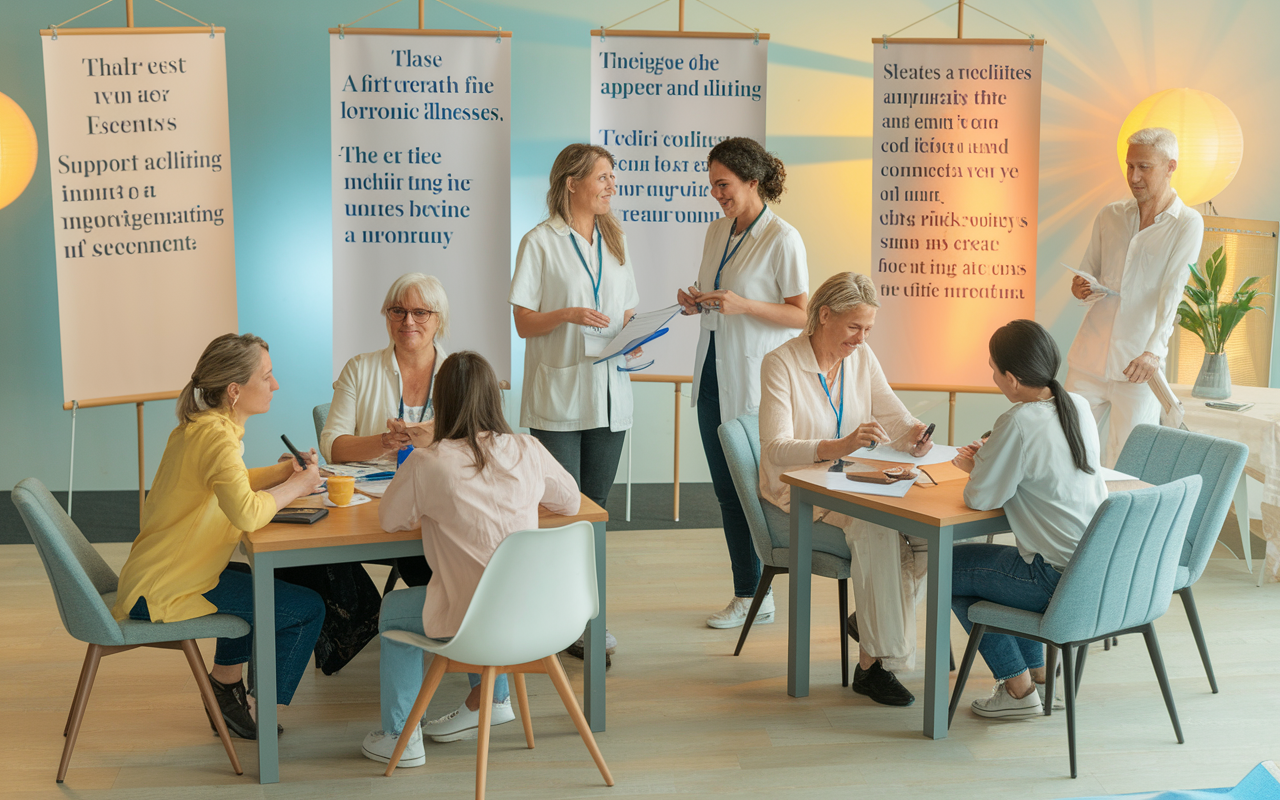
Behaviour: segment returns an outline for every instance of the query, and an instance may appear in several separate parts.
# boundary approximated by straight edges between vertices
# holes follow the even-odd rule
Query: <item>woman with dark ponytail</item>
[[[1017,545],[967,544],[953,548],[953,611],[967,631],[972,627],[967,611],[972,604],[983,599],[1034,612],[1043,612],[1093,515],[1108,493],[1099,469],[1099,441],[1095,425],[1080,425],[1080,419],[1092,420],[1087,400],[1065,390],[1056,378],[1061,356],[1049,332],[1032,320],[1016,320],[997,330],[990,339],[989,350],[994,383],[1014,406],[998,419],[988,440],[963,447],[953,463],[971,475],[963,496],[967,505],[980,511],[1003,507]],[[1040,643],[1007,635],[986,634],[978,649],[998,681],[990,696],[972,702],[972,711],[982,717],[1023,717],[1043,714],[1044,650]]]

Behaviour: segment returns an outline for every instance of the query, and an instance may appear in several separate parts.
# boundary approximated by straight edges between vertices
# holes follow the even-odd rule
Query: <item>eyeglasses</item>
[[[424,323],[436,312],[432,310],[418,308],[416,309],[408,310],[402,307],[394,306],[386,309],[386,314],[389,319],[399,322],[404,320],[407,315],[412,315],[414,321],[418,323]]]

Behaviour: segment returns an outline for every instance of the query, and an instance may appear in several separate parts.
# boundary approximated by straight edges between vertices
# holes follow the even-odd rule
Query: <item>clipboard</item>
[[[668,333],[669,329],[664,327],[647,336],[638,338],[633,340],[624,346],[621,350],[592,362],[593,365],[600,364],[628,353]]]

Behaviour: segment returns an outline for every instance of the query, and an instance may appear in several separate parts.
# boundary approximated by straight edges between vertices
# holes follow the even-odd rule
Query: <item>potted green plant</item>
[[[1226,342],[1239,323],[1249,311],[1261,308],[1253,302],[1259,297],[1267,294],[1253,288],[1261,277],[1255,276],[1245,279],[1236,290],[1229,301],[1221,301],[1219,297],[1226,277],[1227,265],[1223,247],[1219,247],[1207,258],[1202,272],[1195,263],[1189,264],[1191,276],[1185,290],[1185,296],[1178,306],[1179,325],[1199,337],[1205,348],[1204,360],[1191,394],[1198,398],[1225,399],[1231,396],[1230,375],[1225,352]]]

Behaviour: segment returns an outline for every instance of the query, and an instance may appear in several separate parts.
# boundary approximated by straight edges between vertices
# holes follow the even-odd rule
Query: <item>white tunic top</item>
[[[546,335],[526,338],[520,425],[528,428],[553,431],[573,431],[607,427],[616,432],[632,427],[633,403],[629,375],[616,370],[617,360],[594,366],[595,357],[585,355],[584,335],[589,329],[573,323],[563,323]],[[591,244],[557,216],[533,228],[520,242],[509,298],[509,304],[544,313],[570,307],[598,308],[612,323],[600,333],[611,338],[621,330],[625,311],[634,310],[640,301],[628,250],[624,266],[604,247]],[[596,275],[601,276],[598,307],[592,282]],[[590,276],[578,256],[579,251],[591,269]],[[603,257],[603,274],[596,257]]]
[[[789,486],[780,481],[783,472],[817,463],[817,446],[821,441],[837,438],[836,415],[819,379],[822,374],[808,336],[801,335],[786,342],[763,358],[759,415],[761,455],[759,492],[763,498],[789,512]],[[846,435],[865,422],[878,421],[892,440],[892,446],[903,451],[910,449],[909,433],[918,422],[908,411],[889,386],[876,356],[864,342],[843,360],[844,382],[843,398],[839,395],[840,377],[831,385],[831,396],[837,408],[844,408],[839,435]]]
[[[320,437],[319,448],[322,456],[331,463],[332,442],[342,435],[366,436],[377,435],[387,431],[386,419],[395,418],[399,415],[403,388],[401,373],[392,345],[383,350],[357,355],[349,360],[333,385],[334,393],[328,416]],[[447,354],[436,343],[434,373],[438,372]],[[429,397],[421,416],[422,421],[433,419],[434,413]],[[418,411],[405,407],[406,420],[419,421]],[[392,453],[382,460],[395,461]]]
[[[1096,470],[1092,476],[1076,468],[1052,400],[1017,404],[998,418],[986,444],[980,448],[963,497],[967,505],[980,511],[1003,507],[1023,560],[1030,563],[1038,552],[1047,563],[1061,570],[1065,569],[1079,541],[1108,492],[1100,473],[1099,440],[1088,402],[1078,394],[1069,394],[1077,409],[1087,462]]]
[[[1125,381],[1124,369],[1143,352],[1150,352],[1164,361],[1175,322],[1177,306],[1190,276],[1188,265],[1198,261],[1204,232],[1203,218],[1193,209],[1189,208],[1176,196],[1147,229],[1139,231],[1140,217],[1136,199],[1109,204],[1098,214],[1080,269],[1120,294],[1119,298],[1109,295],[1092,301],[1067,357],[1069,367],[1106,380]]]
[[[701,331],[694,365],[691,404],[696,407],[703,367],[710,343],[710,332],[715,331],[716,367],[722,422],[756,411],[760,403],[760,365],[765,355],[800,333],[800,329],[786,328],[748,314],[724,315],[715,312],[700,315]],[[798,231],[766,208],[722,271],[719,286],[747,299],[773,303],[808,292],[808,271],[805,247]],[[716,275],[734,222],[733,218],[720,218],[708,226],[698,278],[700,290],[706,292],[715,290]]]
[[[555,513],[571,515],[579,511],[580,495],[574,480],[538,441],[528,434],[498,435],[492,442],[491,457],[483,473],[475,470],[473,454],[464,441],[450,440],[413,450],[389,485],[379,507],[380,525],[389,532],[421,528],[424,554],[434,573],[427,589],[423,615],[425,635],[434,638],[455,636],[484,570],[497,547],[512,532],[537,528],[539,503]]]

